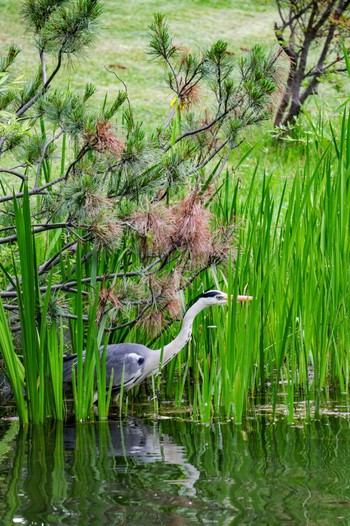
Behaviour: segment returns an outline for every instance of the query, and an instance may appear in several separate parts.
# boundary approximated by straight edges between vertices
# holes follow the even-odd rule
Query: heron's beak
[[[239,302],[246,302],[251,301],[253,300],[253,296],[239,295],[238,295],[236,299]]]
[[[246,302],[251,301],[255,298],[253,296],[241,295],[236,296],[236,297],[232,295],[230,297],[228,294],[224,294],[224,292],[222,295],[227,302],[228,302],[230,298],[232,302],[233,301],[235,300],[238,302]]]

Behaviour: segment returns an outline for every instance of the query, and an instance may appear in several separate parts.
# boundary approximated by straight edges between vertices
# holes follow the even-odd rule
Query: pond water
[[[350,523],[350,419],[348,411],[338,406],[316,420],[289,425],[282,414],[273,422],[270,416],[256,414],[239,426],[231,422],[206,425],[185,421],[175,417],[155,420],[130,418],[124,421],[111,421],[107,423],[20,428],[17,421],[0,423],[0,524],[96,526],[107,525],[185,525],[190,524],[325,525]]]

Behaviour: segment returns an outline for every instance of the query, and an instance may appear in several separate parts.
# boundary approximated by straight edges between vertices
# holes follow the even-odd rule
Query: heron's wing
[[[72,355],[64,356],[63,359],[63,382],[66,383],[72,383],[72,369],[73,365],[76,366],[77,360],[77,356],[78,355],[74,354]]]
[[[145,373],[146,357],[147,348],[143,346],[135,344],[120,344],[116,345],[107,345],[106,361],[107,385],[109,384],[110,378],[113,370],[113,390],[119,390],[123,381],[124,388],[128,389],[137,384],[139,379],[143,377]]]

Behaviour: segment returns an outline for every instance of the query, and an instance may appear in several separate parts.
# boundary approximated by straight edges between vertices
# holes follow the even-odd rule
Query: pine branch
[[[40,195],[44,193],[45,193],[46,189],[66,179],[66,175],[65,175],[58,178],[43,185],[32,190],[29,190],[28,194],[31,196],[36,195]],[[24,196],[24,192],[17,192],[17,193],[10,195],[0,196],[0,203],[10,201],[21,198]]]
[[[7,173],[15,176],[19,178],[23,181],[25,181],[29,178],[26,175],[19,172],[13,169],[5,168],[0,168],[0,173]]]
[[[39,227],[33,228],[33,234],[45,232],[51,230],[63,228],[68,228],[74,225],[68,222],[64,222],[62,223],[53,223],[44,225]],[[17,241],[17,234],[13,234],[13,235],[2,238],[0,238],[0,245]]]

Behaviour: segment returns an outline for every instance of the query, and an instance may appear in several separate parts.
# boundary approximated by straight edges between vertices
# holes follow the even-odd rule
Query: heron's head
[[[207,305],[224,305],[228,303],[229,297],[226,293],[216,290],[209,290],[202,294],[199,299]],[[254,298],[251,296],[240,295],[235,298],[235,300],[241,302],[251,301]]]

